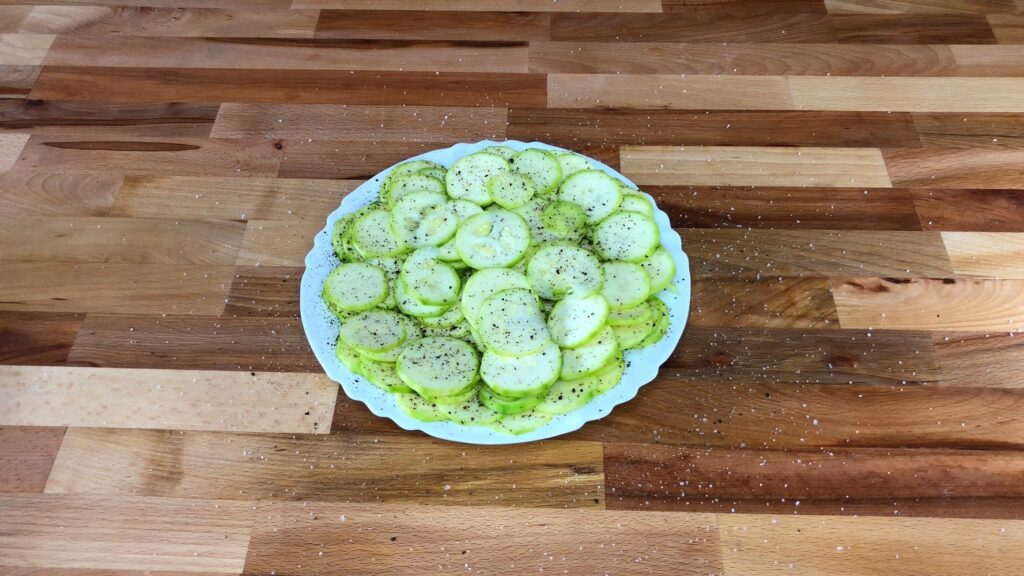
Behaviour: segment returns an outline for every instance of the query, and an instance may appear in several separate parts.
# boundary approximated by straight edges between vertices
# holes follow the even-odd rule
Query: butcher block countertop
[[[1016,0],[158,0],[55,1],[0,9],[0,575],[29,576],[484,574],[965,575],[1024,574],[1024,2]],[[655,197],[681,235],[692,265],[693,299],[686,334],[656,380],[608,417],[558,439],[506,448],[461,445],[402,430],[346,397],[323,373],[305,341],[297,308],[304,257],[328,213],[362,181],[402,158],[461,142],[503,138],[541,141],[577,150],[615,167]]]

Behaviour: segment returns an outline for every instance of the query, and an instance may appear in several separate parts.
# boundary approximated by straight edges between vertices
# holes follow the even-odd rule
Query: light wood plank
[[[703,75],[609,74],[549,74],[547,82],[547,106],[573,108],[615,107],[636,108],[789,110],[794,108],[784,76],[776,76]]]
[[[1020,367],[1024,361],[1024,340],[1019,334],[1002,332],[966,333],[934,333],[934,343],[942,368],[942,382],[954,386],[1024,389],[1024,379],[1021,378]]]
[[[1017,544],[1024,535],[1024,522],[1000,520],[815,517],[718,514],[724,574],[825,574],[848,576],[884,573],[895,574],[925,573],[937,576],[1012,572],[1024,562],[1024,550]]]
[[[987,330],[1007,332],[1024,330],[1024,282],[1016,280],[952,279],[937,280],[921,279],[838,278],[833,280],[833,292],[841,328],[914,330],[982,331]]]
[[[83,35],[175,36],[238,37],[311,37],[317,24],[318,10],[229,9],[207,8],[148,8],[136,6],[92,6],[40,5],[31,7],[31,12],[20,26],[20,32]]]
[[[250,220],[245,228],[245,233],[236,263],[245,266],[303,266],[306,254],[312,249],[313,238],[324,226],[323,222],[310,220],[297,222],[256,220]]]
[[[54,460],[62,443],[65,429],[56,427],[34,427],[0,426],[0,493],[38,493],[43,491]]]
[[[15,65],[0,65],[0,98],[22,98],[27,97],[30,92],[42,69],[42,66]]]
[[[955,272],[959,275],[998,278],[1024,279],[1024,233],[987,232],[942,232],[942,238]]]
[[[1019,12],[1019,5],[1016,0],[824,0],[829,14],[974,14],[1007,13]]]
[[[661,12],[661,0],[562,0],[558,2],[552,2],[548,0],[422,0],[414,4],[397,0],[293,0],[292,4],[294,8],[306,8],[360,10],[393,10],[397,11],[418,10],[483,11],[528,12],[532,11],[545,12],[576,12],[580,11],[601,12]]]
[[[0,64],[7,65],[41,65],[55,38],[55,35],[45,34],[0,34]]]
[[[224,574],[238,574],[243,568],[252,528],[251,510],[243,503],[160,498],[32,495],[0,495],[0,529],[5,537],[0,542],[0,565],[24,568],[119,570],[159,570]]]
[[[404,107],[328,105],[250,104],[227,104],[222,105],[212,132],[213,137],[232,138],[258,137],[263,138],[322,138],[364,142],[387,140],[415,142],[445,142],[457,140],[503,139],[506,133],[507,113],[505,108],[455,107]]]
[[[0,174],[0,212],[11,217],[18,216],[102,216],[109,212],[122,181],[120,175],[96,175],[38,172],[10,172]]]
[[[47,262],[228,265],[235,262],[246,226],[242,223],[187,220],[166,220],[134,218],[88,217],[32,217],[0,215],[0,261]]]
[[[1021,167],[1024,163],[1024,149],[939,148],[935,149],[893,149],[884,151],[885,162],[894,185],[923,188],[1014,189],[1024,189],[1024,180],[1021,176]]]
[[[880,150],[869,148],[755,147],[735,146],[729,147],[707,146],[623,146],[621,152],[622,173],[639,185],[804,186],[865,187],[891,187],[891,183]]]
[[[148,264],[65,263],[59,262],[12,262],[4,265],[5,273],[0,276],[0,310],[63,312],[91,312],[217,315],[222,311],[234,271],[234,266],[196,266]]]
[[[70,428],[47,484],[47,493],[127,494],[241,500],[305,500],[359,502],[417,502],[444,506],[457,505],[564,508],[602,508],[604,500],[602,445],[595,442],[548,442],[506,447],[469,446],[434,440],[415,435],[388,436],[374,435],[315,436],[234,434],[199,432],[177,433]]]
[[[10,170],[15,167],[29,139],[29,135],[19,134],[0,134],[0,172],[5,172]]]
[[[995,36],[1000,44],[1024,44],[1024,15],[996,14],[990,14],[987,18],[993,32]]]
[[[563,510],[463,508],[443,508],[419,505],[288,503],[261,504],[255,514],[269,520],[255,524],[246,574],[266,574],[284,565],[296,576],[319,574],[327,576],[375,574],[414,575],[468,571],[490,574],[561,573],[642,573],[656,575],[701,575],[721,573],[715,518],[712,514],[630,513],[611,514],[596,510]]]
[[[949,47],[959,68],[973,72],[977,76],[1020,76],[1024,66],[1024,46],[1016,45],[954,45]]]
[[[793,108],[811,110],[901,111],[919,112],[1024,112],[1024,78],[955,78],[833,77],[790,76],[788,82]]]
[[[183,430],[216,430],[246,432],[326,433],[329,429],[338,386],[321,374],[285,374],[211,371],[28,367],[7,366],[0,369],[0,424],[44,426],[87,426],[111,428],[159,428]]]

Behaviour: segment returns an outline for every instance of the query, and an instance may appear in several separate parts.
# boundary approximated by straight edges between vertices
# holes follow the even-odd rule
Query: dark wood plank
[[[33,172],[0,172],[0,212],[10,217],[25,216],[102,216],[109,213],[123,179],[119,174],[84,174]]]
[[[929,148],[925,149],[891,149],[883,151],[886,164],[893,186],[928,188],[968,188],[973,189],[1006,188],[1019,189],[1024,188],[1024,181],[1021,177],[1021,167],[1024,163],[1024,149],[1009,149],[989,150],[977,148]]]
[[[202,7],[182,8],[179,3],[170,7],[132,6],[77,6],[45,5],[35,6],[20,28],[22,33],[41,33],[73,35],[179,36],[247,37],[256,34],[265,37],[310,37],[317,23],[317,10],[293,10],[268,8],[252,9],[251,5],[243,8],[224,8]]]
[[[224,317],[282,317],[299,318],[299,289],[303,268],[238,266],[230,288],[224,313]]]
[[[208,136],[219,108],[218,104],[194,104],[166,103],[147,105],[133,105],[84,102],[56,102],[37,100],[13,100],[0,100],[0,130],[7,132],[59,135],[176,136]]]
[[[734,7],[686,7],[679,11],[661,14],[605,14],[599,13],[553,14],[551,18],[551,39],[562,41],[605,41],[628,42],[633,41],[656,42],[740,42],[827,43],[836,39],[828,15],[811,13],[782,13],[774,11],[770,4],[758,6],[752,3],[749,10],[736,11]]]
[[[910,44],[995,44],[996,39],[984,15],[839,15],[830,17],[837,41],[843,43]]]
[[[942,382],[946,384],[965,387],[1024,388],[1024,380],[1021,376],[1020,368],[1024,359],[1024,338],[1013,332],[989,332],[987,333],[939,333],[935,335],[934,342],[942,369]]]
[[[945,378],[928,333],[874,331],[869,335],[861,330],[841,330],[755,329],[687,326],[679,345],[663,366],[662,371],[683,382],[703,383],[792,382],[815,384],[839,384],[933,382]]]
[[[308,345],[300,321],[294,318],[243,317],[235,318],[228,313],[223,317],[120,315],[89,314],[86,318],[70,352],[70,361],[77,365],[125,368],[151,368],[277,372],[316,372],[321,368]]]
[[[42,493],[66,430],[61,427],[40,427],[0,426],[0,493]]]
[[[0,364],[39,365],[47,365],[62,364],[66,362],[82,322],[82,315],[65,313],[13,312],[0,312]]]
[[[455,40],[546,40],[549,36],[549,14],[525,12],[475,12],[419,11],[405,12],[399,17],[391,10],[326,10],[321,10],[315,33],[316,38],[397,39]]]
[[[688,12],[698,8],[709,8],[728,9],[741,14],[746,13],[758,13],[769,9],[774,12],[783,13],[806,13],[819,14],[827,12],[824,0],[661,0],[663,12]]]
[[[1005,190],[924,189],[912,191],[915,208],[919,215],[922,227],[927,230],[1007,232],[1024,232],[1024,190]]]
[[[607,507],[618,509],[671,510],[694,512],[745,512],[787,514],[932,515],[913,504],[916,500],[931,503],[945,516],[991,518],[1024,518],[1024,485],[1018,479],[1024,472],[1024,451],[905,449],[749,450],[679,446],[608,443],[605,448]],[[1005,507],[977,506],[978,501],[999,500]],[[901,504],[910,503],[907,513]]]
[[[391,105],[406,104],[472,106],[544,106],[546,102],[546,80],[539,74],[449,72],[436,74],[429,72],[388,72],[332,70],[235,70],[213,69],[77,67],[47,66],[36,82],[31,94],[34,99],[83,100],[98,100],[121,103],[162,102],[211,102],[224,101],[248,103],[333,103]]]
[[[1024,148],[1024,114],[1003,113],[981,114],[921,113],[913,113],[913,124],[920,137],[922,146],[932,148]]]
[[[988,20],[998,41],[1002,44],[1024,44],[1024,15],[998,14],[989,14]]]
[[[696,111],[608,109],[527,109],[513,108],[508,115],[508,137],[525,141],[533,139],[571,148],[582,145],[605,144],[668,145],[745,145],[877,147],[918,147],[919,141],[909,114],[895,113],[754,111]]]
[[[906,189],[821,188],[809,187],[710,187],[648,186],[643,189],[655,198],[659,208],[667,213],[674,226],[682,228],[730,228],[737,227],[779,229],[883,230],[920,230],[921,226],[911,198],[911,191]]]
[[[692,282],[692,304],[688,325],[712,328],[723,327],[786,328],[838,328],[838,318],[827,278],[765,278],[760,280],[731,278],[698,278]]]

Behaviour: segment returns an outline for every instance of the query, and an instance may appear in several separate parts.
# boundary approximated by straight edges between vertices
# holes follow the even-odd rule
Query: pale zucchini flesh
[[[512,171],[526,176],[533,184],[538,195],[545,196],[555,191],[562,180],[562,172],[560,163],[554,155],[546,150],[533,148],[519,152],[507,159]]]
[[[638,264],[629,262],[606,262],[603,264],[604,282],[602,292],[610,308],[615,310],[630,308],[637,306],[646,301],[651,292],[651,280],[644,268]]]
[[[476,350],[464,341],[452,338],[440,337],[426,337],[418,340],[407,346],[399,356],[396,365],[397,373],[404,383],[425,398],[457,395],[476,381],[479,362]]]
[[[487,346],[502,354],[512,356],[521,356],[538,352],[552,341],[547,326],[535,296],[528,290],[515,288],[498,292],[485,299],[479,311],[477,328],[481,337]]]
[[[658,228],[654,221],[649,217],[639,213],[626,211],[612,214],[598,224],[594,231],[593,238],[597,250],[605,259],[632,262],[639,262],[648,258],[656,249],[659,245],[659,233]]]
[[[503,396],[516,398],[541,394],[559,377],[561,366],[561,351],[556,344],[550,343],[534,353],[518,356],[506,356],[490,350],[485,351],[482,357],[480,371],[481,377],[490,389]]]
[[[611,327],[606,326],[588,342],[576,349],[563,349],[562,354],[562,360],[561,379],[577,379],[594,373],[602,367],[620,351],[618,343]]]
[[[605,324],[609,314],[609,306],[604,296],[600,294],[593,294],[583,297],[569,297],[558,301],[548,315],[547,323],[553,339],[560,346],[564,348],[574,348],[584,344],[599,332]]]

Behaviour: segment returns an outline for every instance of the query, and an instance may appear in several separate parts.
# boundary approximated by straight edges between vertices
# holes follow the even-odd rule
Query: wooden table
[[[1024,574],[1024,91],[1024,2],[1015,0],[94,0],[95,5],[53,0],[47,5],[0,6],[0,363],[0,572],[6,575],[363,574]],[[554,441],[494,448],[453,444],[402,431],[344,396],[323,374],[305,342],[296,304],[304,256],[325,217],[359,181],[412,154],[484,138],[536,140],[573,148],[615,166],[657,198],[683,236],[693,267],[693,310],[683,341],[656,381],[609,417]]]

